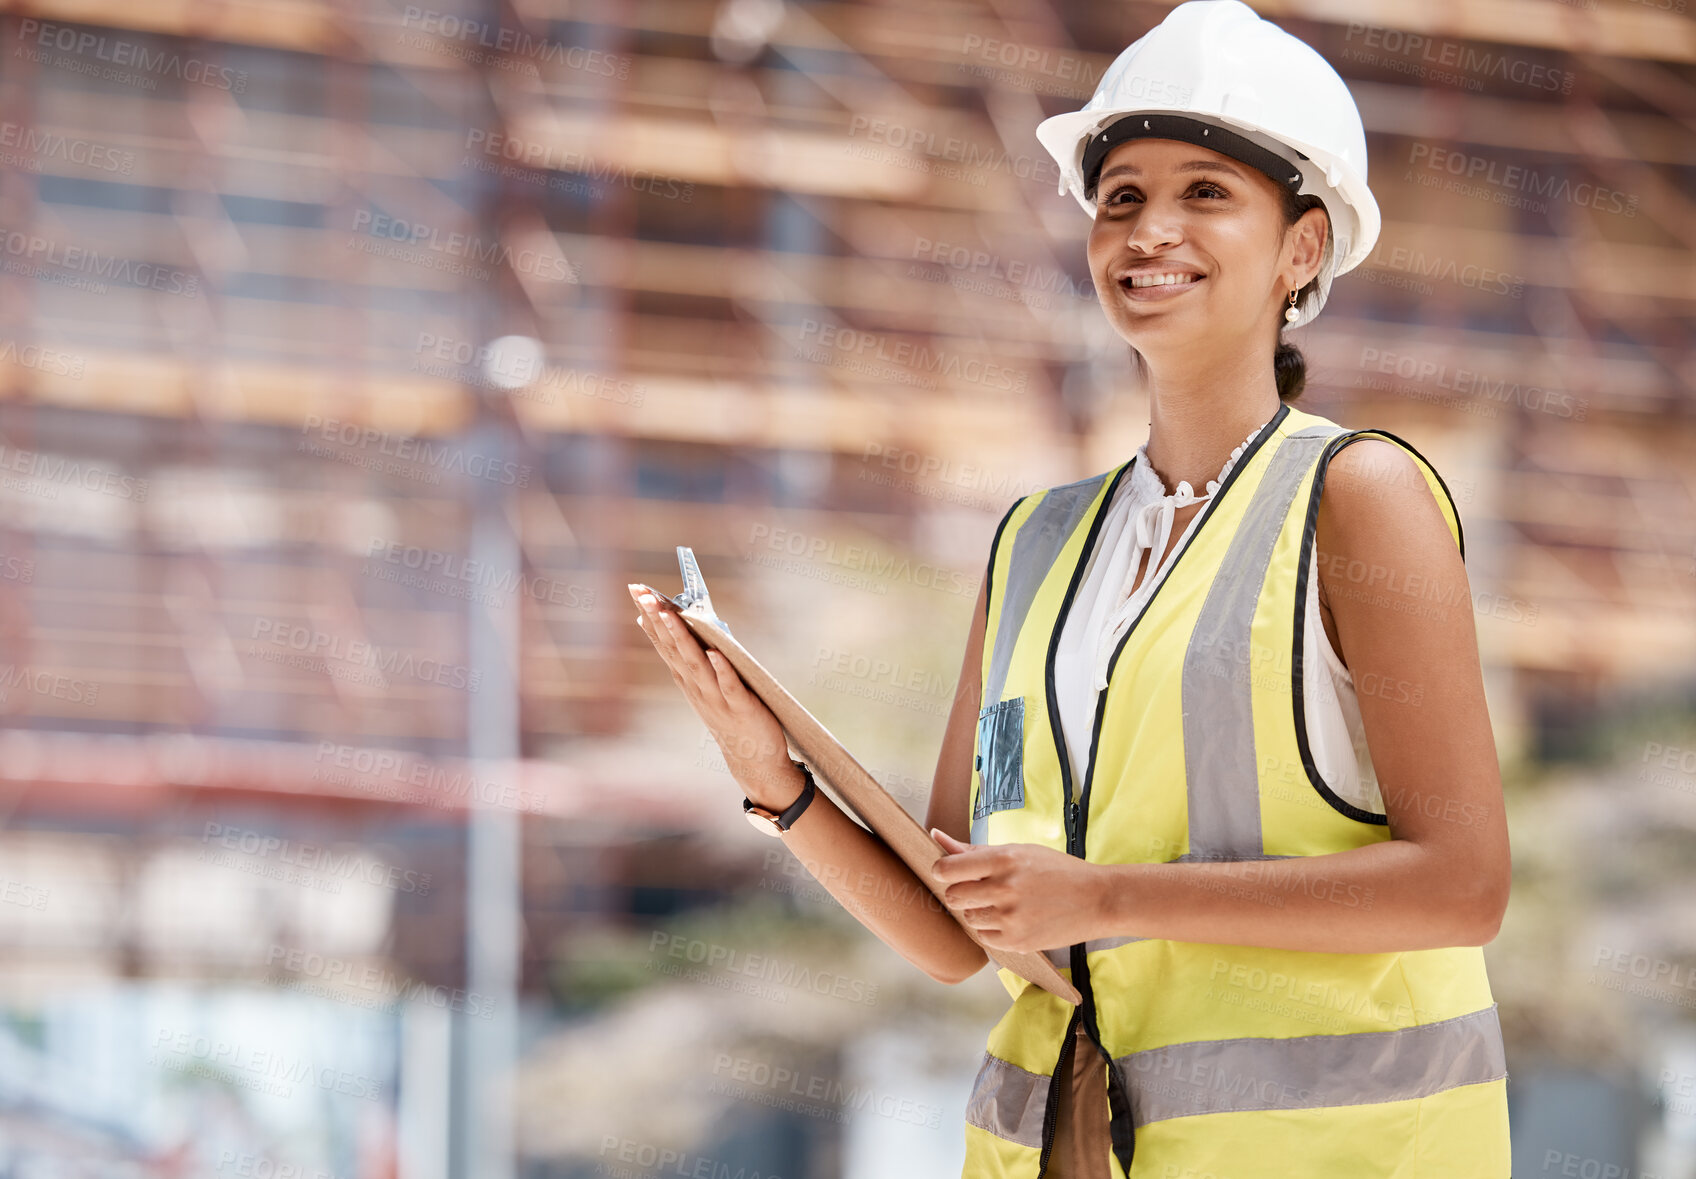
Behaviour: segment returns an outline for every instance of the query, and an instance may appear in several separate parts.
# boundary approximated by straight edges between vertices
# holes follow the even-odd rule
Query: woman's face
[[[1115,145],[1104,159],[1096,194],[1097,213],[1087,246],[1091,275],[1109,320],[1119,335],[1146,356],[1230,346],[1233,337],[1248,343],[1263,338],[1269,359],[1289,290],[1300,288],[1317,273],[1325,226],[1323,209],[1311,209],[1286,232],[1279,193],[1273,181],[1256,169],[1214,151],[1178,140],[1142,138]],[[1177,274],[1178,282],[1135,288],[1130,283],[1165,274]]]

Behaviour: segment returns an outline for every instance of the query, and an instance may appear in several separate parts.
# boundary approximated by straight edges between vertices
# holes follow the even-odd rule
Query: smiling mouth
[[[1141,290],[1172,286],[1179,287],[1190,286],[1204,280],[1204,276],[1178,272],[1129,275],[1120,280],[1121,287],[1127,290]]]

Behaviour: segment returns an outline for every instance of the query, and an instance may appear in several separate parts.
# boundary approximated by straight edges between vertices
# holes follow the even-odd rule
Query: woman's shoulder
[[[1421,501],[1426,494],[1451,504],[1442,514],[1452,516],[1452,495],[1432,461],[1409,440],[1379,426],[1344,424],[1316,415],[1294,411],[1285,427],[1289,433],[1323,433],[1326,438],[1318,460],[1325,501],[1334,501],[1346,498],[1371,497],[1378,501],[1401,499],[1403,506]]]
[[[1334,451],[1327,465],[1326,490],[1346,491],[1381,484],[1406,487],[1421,490],[1425,488],[1424,478],[1417,463],[1405,444],[1385,437],[1378,431],[1359,430],[1346,432],[1354,436]]]
[[[1324,471],[1316,517],[1318,548],[1334,556],[1404,565],[1412,552],[1453,551],[1459,544],[1464,555],[1458,514],[1445,486],[1425,462],[1398,441],[1366,433],[1333,452]]]

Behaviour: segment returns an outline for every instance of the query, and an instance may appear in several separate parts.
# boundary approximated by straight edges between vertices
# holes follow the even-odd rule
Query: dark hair
[[[1273,357],[1274,372],[1278,395],[1281,401],[1290,401],[1299,396],[1305,386],[1306,366],[1304,356],[1294,344],[1285,341],[1282,337],[1284,321],[1280,309],[1279,334]],[[1322,200],[1314,194],[1297,194],[1286,186],[1280,185],[1282,210],[1285,228],[1291,227],[1308,209],[1324,206]],[[1316,290],[1318,281],[1317,276],[1300,289],[1297,298],[1297,307],[1303,307]],[[1325,229],[1329,235],[1329,223]]]

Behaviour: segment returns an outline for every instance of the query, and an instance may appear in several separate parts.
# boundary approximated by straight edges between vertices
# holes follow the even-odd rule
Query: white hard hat
[[[1084,108],[1046,118],[1036,128],[1036,136],[1060,166],[1060,193],[1070,190],[1093,220],[1096,213],[1093,184],[1085,173],[1086,150],[1101,130],[1114,128],[1090,154],[1095,171],[1107,146],[1138,136],[1185,139],[1250,164],[1300,193],[1317,195],[1324,203],[1331,224],[1314,292],[1289,327],[1308,323],[1324,305],[1333,278],[1354,268],[1369,256],[1380,230],[1380,211],[1367,183],[1367,156],[1364,126],[1349,89],[1329,63],[1309,45],[1262,18],[1240,0],[1188,0],[1172,9],[1162,22],[1126,48],[1107,70]],[[1133,113],[1147,118],[1119,122]]]

